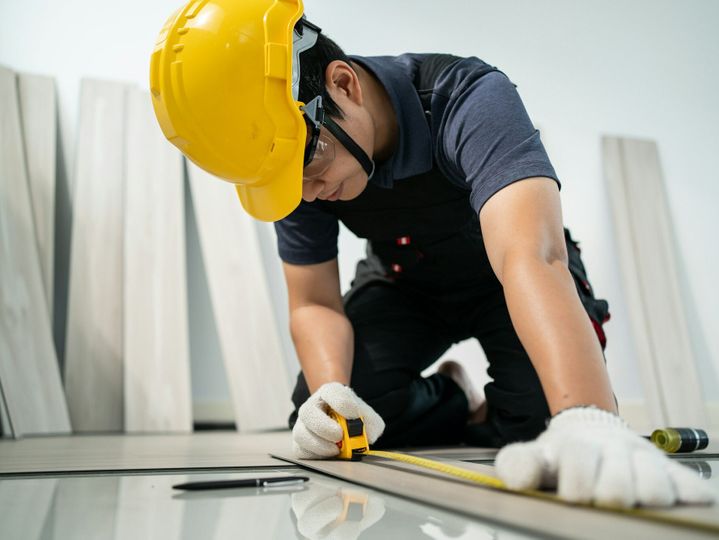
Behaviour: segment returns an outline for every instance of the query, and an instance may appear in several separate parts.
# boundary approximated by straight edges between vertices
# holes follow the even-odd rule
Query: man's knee
[[[497,446],[502,446],[513,442],[526,441],[534,439],[545,430],[547,422],[551,415],[545,396],[540,386],[521,394],[509,395],[505,393],[493,391],[491,383],[486,389],[488,408],[488,422],[493,428],[496,438]]]

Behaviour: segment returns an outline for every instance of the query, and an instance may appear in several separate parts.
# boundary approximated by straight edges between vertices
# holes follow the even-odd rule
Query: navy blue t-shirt
[[[412,67],[425,56],[420,54],[406,54],[396,57],[350,57],[376,76],[386,89],[397,116],[399,139],[395,152],[390,159],[378,166],[371,181],[390,190],[395,182],[427,172],[432,169],[433,161],[448,180],[468,190],[471,205],[478,214],[485,202],[501,189],[518,180],[533,177],[548,177],[559,181],[541,142],[539,133],[533,126],[513,83],[499,70],[480,76],[484,62],[474,57],[461,59],[444,70],[436,81],[434,93],[443,97],[439,110],[433,106],[434,133],[432,133],[411,77]],[[285,262],[299,265],[320,263],[336,258],[339,226],[336,217],[322,208],[317,202],[303,202],[289,216],[275,223],[280,258]]]

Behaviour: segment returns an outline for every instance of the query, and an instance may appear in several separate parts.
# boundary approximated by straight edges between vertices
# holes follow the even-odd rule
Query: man
[[[557,176],[509,78],[479,59],[437,55],[403,55],[399,57],[351,58],[301,15],[301,2],[258,0],[240,3],[217,0],[206,5],[190,4],[168,22],[153,57],[151,80],[155,109],[165,134],[200,166],[237,184],[244,208],[257,218],[274,221],[289,294],[292,336],[303,369],[294,392],[293,439],[299,457],[318,458],[336,456],[341,427],[327,415],[330,408],[349,418],[363,417],[371,444],[386,446],[461,443],[505,447],[497,457],[497,472],[510,487],[521,488],[557,483],[559,495],[569,500],[623,505],[707,502],[713,497],[700,480],[631,431],[619,417],[604,363],[602,325],[608,317],[606,302],[594,298],[575,243],[563,225]],[[478,400],[458,366],[450,364],[428,379],[419,375],[453,343],[472,337],[478,338],[490,362],[485,408]],[[351,291],[341,298],[337,262],[338,220],[368,242],[368,258],[360,263]]]

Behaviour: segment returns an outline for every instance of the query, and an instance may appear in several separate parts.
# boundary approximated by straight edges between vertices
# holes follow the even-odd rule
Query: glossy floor
[[[495,512],[487,512],[476,518],[428,504],[407,498],[378,491],[379,483],[369,483],[370,489],[308,471],[269,457],[268,453],[289,452],[291,437],[287,431],[261,434],[211,433],[176,435],[106,435],[32,438],[0,441],[0,539],[60,540],[73,539],[206,539],[321,538],[325,539],[410,538],[512,539],[540,537],[552,530],[546,523],[563,521],[552,507],[537,520],[524,521],[526,529],[516,529],[517,517],[528,505],[520,499],[506,506],[512,519],[503,519]],[[293,488],[256,489],[250,488],[208,492],[179,492],[171,486],[187,481],[254,477],[297,473],[312,478],[307,484]],[[436,459],[490,464],[496,450],[472,448],[428,449],[415,452]],[[719,462],[716,445],[708,449],[713,455],[682,457],[682,461],[719,490]],[[454,483],[447,494],[448,507],[457,510],[462,485]],[[392,469],[380,469],[392,492],[400,492]],[[417,489],[439,493],[429,477]],[[553,529],[564,537],[575,528],[565,523]],[[632,531],[649,533],[649,528],[638,524]],[[704,508],[697,512],[719,512],[719,507]]]
[[[351,540],[356,538],[371,539],[522,539],[536,536],[481,522],[436,508],[298,469],[288,468],[237,473],[217,473],[87,476],[0,479],[0,538],[44,540],[97,539],[290,539],[294,538]],[[299,486],[268,488],[244,488],[198,492],[185,492],[173,489],[174,484],[190,481],[289,475],[309,476],[311,481]]]

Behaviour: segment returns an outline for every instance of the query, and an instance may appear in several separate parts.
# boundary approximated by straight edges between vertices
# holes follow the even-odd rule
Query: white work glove
[[[626,507],[638,505],[655,506],[670,506],[677,503],[706,504],[715,501],[715,495],[707,483],[691,470],[671,460],[650,442],[632,431],[621,418],[609,412],[593,407],[574,407],[561,412],[551,420],[546,431],[534,441],[507,445],[497,454],[495,465],[499,476],[511,489],[535,489],[541,487],[558,487],[558,497],[569,501]]]
[[[371,445],[377,440],[384,430],[385,424],[381,417],[366,403],[354,393],[352,389],[337,382],[323,384],[299,409],[297,421],[293,429],[293,449],[296,456],[302,459],[319,459],[333,457],[339,454],[339,449],[336,443],[342,440],[343,433],[339,424],[327,414],[330,408],[349,420],[362,417],[368,441]]]
[[[297,530],[305,538],[313,540],[355,540],[367,529],[379,521],[385,515],[385,506],[383,498],[375,494],[371,494],[357,488],[333,488],[314,481],[312,486],[307,490],[292,494],[292,510],[297,520]]]

